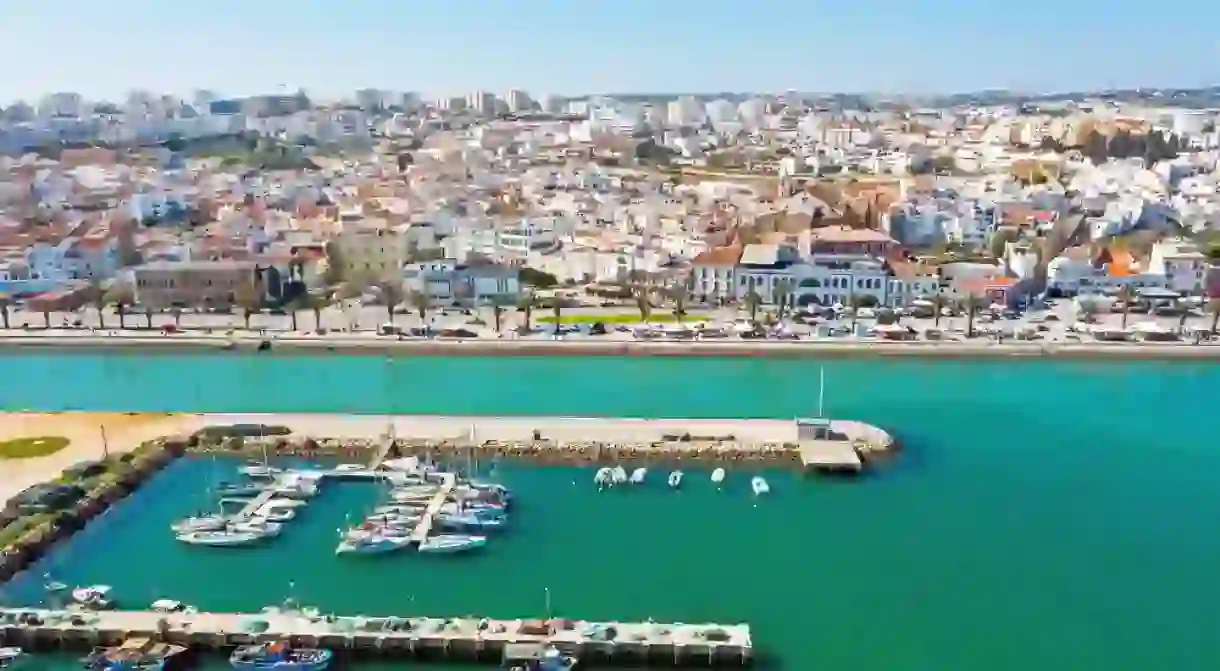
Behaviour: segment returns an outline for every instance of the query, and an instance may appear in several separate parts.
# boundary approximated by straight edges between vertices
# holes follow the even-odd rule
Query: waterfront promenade
[[[507,644],[538,644],[555,646],[586,661],[613,660],[679,664],[742,665],[752,661],[754,651],[750,628],[747,624],[665,624],[650,622],[591,622],[568,620],[495,620],[483,618],[373,617],[334,617],[294,610],[270,608],[261,613],[166,613],[150,611],[104,611],[86,614],[51,610],[0,610],[0,637],[9,645],[74,647],[85,649],[97,644],[115,644],[130,636],[152,637],[205,650],[257,642],[289,639],[299,645],[370,652],[387,656],[433,656],[452,659],[499,661]],[[39,624],[28,623],[32,614]]]
[[[854,338],[799,340],[640,341],[615,337],[557,340],[538,337],[449,339],[397,338],[351,333],[320,335],[280,333],[264,336],[252,333],[210,334],[199,332],[164,334],[146,331],[49,330],[7,331],[0,335],[0,349],[21,350],[70,349],[140,353],[191,352],[252,352],[268,341],[271,353],[317,355],[331,352],[357,355],[410,356],[623,356],[835,358],[906,357],[912,358],[981,359],[1027,358],[1157,360],[1194,359],[1220,359],[1220,343],[1158,342],[1139,343],[996,341],[989,339],[904,342]]]

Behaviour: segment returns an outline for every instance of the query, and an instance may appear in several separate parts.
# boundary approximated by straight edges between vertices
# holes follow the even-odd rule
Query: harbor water
[[[653,471],[644,486],[597,493],[590,470],[499,465],[495,476],[519,494],[510,529],[470,556],[335,557],[336,529],[374,504],[375,488],[362,483],[331,483],[276,539],[259,548],[209,549],[177,544],[167,524],[206,505],[207,483],[232,475],[235,464],[209,458],[185,458],[75,537],[35,570],[72,584],[111,583],[120,602],[136,606],[167,597],[211,609],[257,610],[292,596],[304,604],[343,614],[542,616],[549,605],[557,617],[749,622],[767,665],[788,669],[1078,669],[1214,668],[1220,665],[1217,565],[1220,455],[1206,421],[1220,383],[1220,366],[1206,363],[1020,361],[835,361],[825,365],[827,415],[875,423],[899,436],[906,451],[895,464],[856,480],[802,479],[792,473],[767,473],[771,494],[756,500],[746,472],[731,472],[723,490],[712,486],[706,473],[688,472],[680,492],[666,488],[664,471]],[[0,358],[13,383],[0,388],[0,407],[10,410],[319,411],[494,415],[589,415],[655,417],[796,417],[816,413],[819,364],[811,361],[690,358],[437,358],[200,356],[104,357],[64,354]],[[37,602],[40,578],[32,575],[8,585],[1,597],[11,603]],[[70,668],[74,661],[53,657],[34,661],[43,668]]]

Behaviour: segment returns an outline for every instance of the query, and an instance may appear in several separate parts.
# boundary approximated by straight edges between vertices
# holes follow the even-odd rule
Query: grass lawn
[[[561,314],[561,323],[565,325],[588,324],[599,322],[609,325],[636,324],[643,323],[672,323],[677,321],[672,313],[652,313],[647,320],[641,320],[638,312],[631,313],[605,314],[600,315],[588,314]],[[684,315],[684,322],[690,324],[707,321],[707,317],[695,315]],[[553,324],[555,320],[553,314],[547,314],[536,317],[536,322],[546,324]]]
[[[70,442],[67,438],[60,436],[40,436],[0,441],[0,459],[16,459],[38,457],[49,455],[59,451],[68,446]]]

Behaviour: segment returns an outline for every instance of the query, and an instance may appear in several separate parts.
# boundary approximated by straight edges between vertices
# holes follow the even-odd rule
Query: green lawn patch
[[[592,314],[561,314],[561,324],[568,325],[601,323],[611,325],[616,325],[650,323],[673,323],[678,321],[672,313],[655,313],[650,315],[647,320],[641,320],[639,313],[621,313],[619,314],[598,315]],[[707,317],[695,315],[684,315],[683,322],[692,324],[707,321]],[[540,316],[535,320],[539,323],[550,324],[555,323],[554,314]]]
[[[0,459],[19,459],[46,456],[62,450],[70,444],[70,440],[61,436],[40,436],[14,439],[0,442]]]

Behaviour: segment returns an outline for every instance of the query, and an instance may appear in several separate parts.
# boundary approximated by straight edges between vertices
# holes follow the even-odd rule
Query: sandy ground
[[[0,440],[42,436],[63,436],[72,442],[63,450],[43,457],[23,459],[0,459],[0,501],[6,500],[15,494],[34,484],[54,479],[66,468],[78,462],[103,458],[108,448],[111,453],[130,451],[143,442],[152,438],[177,433],[186,418],[162,414],[129,415],[120,413],[9,413],[0,415]]]

